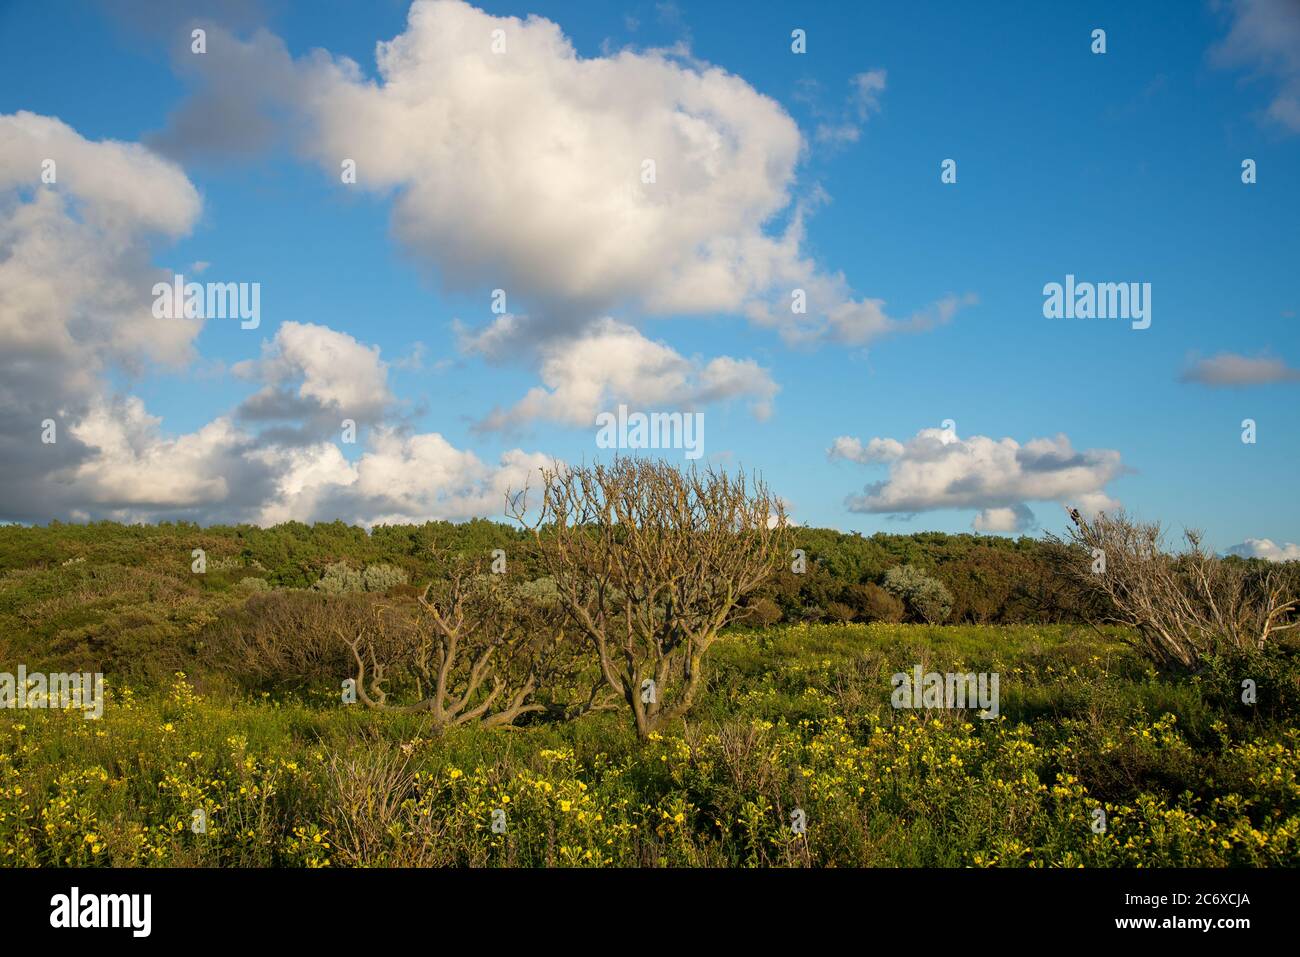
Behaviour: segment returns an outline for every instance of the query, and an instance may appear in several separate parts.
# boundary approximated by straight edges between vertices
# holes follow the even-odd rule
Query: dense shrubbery
[[[1157,672],[1130,631],[1005,624],[1018,618],[1052,622],[1094,612],[1051,574],[1052,553],[1034,542],[937,535],[861,537],[799,528],[792,536],[809,559],[802,575],[787,567],[746,598],[737,629],[721,633],[686,722],[672,715],[638,739],[624,717],[599,713],[608,686],[562,616],[583,581],[537,557],[546,535],[531,542],[501,524],[480,522],[359,530],[337,524],[260,529],[95,525],[0,529],[0,653],[8,668],[106,671],[111,695],[100,722],[67,713],[0,711],[0,855],[11,864],[915,865],[1294,865],[1300,858],[1300,662],[1287,635],[1261,649],[1208,653],[1194,677]],[[1001,673],[1001,718],[985,722],[964,711],[920,714],[889,708],[890,674],[922,663],[928,669]],[[665,594],[632,611],[671,631],[682,623],[680,597]],[[641,582],[629,575],[591,607],[603,615]],[[396,711],[345,705],[341,682],[356,675],[362,696]],[[493,735],[478,724],[477,708],[515,726],[511,735]],[[504,549],[509,570],[498,577],[482,567],[495,549]],[[490,831],[491,810],[508,807],[508,832]],[[791,809],[806,811],[808,834],[791,834]],[[192,549],[208,553],[207,573],[191,572]],[[1098,806],[1108,815],[1105,835],[1090,829]],[[204,835],[189,830],[196,809],[210,821]],[[999,622],[998,626],[916,624],[943,621]],[[1288,566],[1268,580],[1287,584]]]
[[[101,721],[60,712],[0,712],[0,861],[13,865],[267,865],[271,866],[430,865],[1147,866],[1295,865],[1300,859],[1300,731],[1238,710],[1233,692],[1243,674],[1224,661],[1221,684],[1162,679],[1116,640],[1062,627],[783,626],[729,636],[715,650],[716,678],[689,723],[638,743],[626,721],[613,714],[534,724],[507,736],[468,726],[433,735],[422,717],[343,707],[335,691],[298,698],[230,698],[192,677],[142,695],[115,681]],[[967,712],[912,713],[889,708],[889,675],[920,656],[936,669],[1000,670],[1004,677],[1002,718],[983,722]],[[792,833],[789,816],[796,807],[806,814],[807,834]],[[495,809],[506,811],[505,833],[490,829]],[[1091,830],[1097,807],[1106,812],[1106,833]],[[195,810],[204,811],[206,832],[192,831]],[[1261,703],[1276,687],[1261,680]]]
[[[191,662],[198,647],[217,639],[218,624],[263,594],[303,589],[334,593],[379,594],[412,602],[425,583],[447,576],[447,559],[463,556],[483,559],[499,547],[509,555],[509,578],[518,585],[554,595],[556,590],[518,528],[482,520],[462,524],[430,523],[420,526],[380,526],[369,532],[339,523],[199,528],[193,525],[126,526],[110,523],[0,528],[0,636],[30,664],[90,668],[137,678],[166,676]],[[945,601],[929,606],[930,618],[950,623],[1047,623],[1080,621],[1089,611],[1054,568],[1052,546],[1029,539],[935,533],[861,536],[818,529],[793,528],[793,545],[807,552],[806,572],[797,575],[786,566],[747,598],[744,621],[749,624],[926,621],[926,613],[882,588],[891,569],[906,566],[939,583],[951,598],[948,615],[935,619]],[[204,576],[190,572],[191,550],[204,547],[210,560]],[[1300,582],[1300,562],[1276,569],[1294,594]]]

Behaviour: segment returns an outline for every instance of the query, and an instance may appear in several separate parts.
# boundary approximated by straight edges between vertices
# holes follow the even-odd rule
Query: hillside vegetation
[[[15,866],[278,866],[1262,866],[1300,862],[1300,676],[1290,636],[1248,656],[1206,655],[1193,674],[1157,668],[1130,629],[1088,627],[1058,589],[1045,543],[970,536],[870,536],[796,529],[789,544],[807,557],[801,574],[784,567],[752,595],[709,653],[707,678],[690,707],[647,732],[618,707],[600,707],[588,658],[555,656],[573,640],[545,617],[557,590],[524,533],[494,522],[361,529],[337,525],[220,528],[96,525],[0,528],[0,669],[104,671],[108,678],[103,718],[86,721],[78,711],[0,710],[0,860]],[[501,573],[464,578],[494,602],[496,628],[541,629],[546,685],[504,728],[434,719],[420,669],[399,669],[384,686],[413,708],[369,708],[344,693],[354,662],[348,641],[366,633],[376,661],[403,660],[435,607],[445,614],[465,559],[488,561],[505,559]],[[967,709],[911,710],[891,706],[891,676],[922,671],[999,674],[1001,698],[996,720]],[[1240,691],[1247,678],[1257,693],[1248,704]],[[195,548],[204,551],[204,571],[193,571]]]
[[[497,522],[477,520],[461,524],[442,522],[413,526],[380,526],[370,531],[340,523],[288,523],[268,528],[168,524],[137,526],[103,523],[0,527],[0,640],[32,667],[63,665],[162,678],[192,665],[199,648],[231,618],[264,604],[268,590],[288,602],[297,591],[336,592],[330,585],[365,589],[364,571],[397,572],[408,585],[383,582],[397,597],[412,598],[424,583],[445,576],[447,555],[489,556],[496,548],[505,551],[510,579],[535,582],[545,577],[521,529]],[[1046,623],[1074,620],[1073,609],[1055,581],[1041,542],[1027,538],[932,533],[864,536],[801,527],[792,532],[792,546],[806,553],[804,572],[796,575],[789,563],[745,602],[749,622],[755,624],[922,620],[881,587],[890,569],[910,564],[944,585],[952,600],[944,621],[955,623]],[[204,549],[206,573],[192,572],[192,550]]]

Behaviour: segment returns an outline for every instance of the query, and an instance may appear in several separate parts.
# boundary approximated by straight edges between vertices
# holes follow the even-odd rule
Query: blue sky
[[[409,520],[488,513],[509,452],[581,462],[603,454],[576,406],[484,429],[491,411],[511,408],[607,318],[625,342],[700,379],[719,356],[745,362],[743,375],[720,393],[646,393],[611,373],[594,406],[703,410],[708,462],[759,468],[801,522],[862,531],[1036,531],[1062,526],[1061,502],[1128,508],[1147,518],[1203,527],[1217,549],[1268,539],[1281,554],[1300,537],[1293,478],[1300,455],[1299,368],[1300,56],[1300,7],[1285,0],[1219,4],[728,4],[481,3],[484,15],[551,20],[581,59],[641,57],[610,74],[630,87],[648,61],[667,63],[675,83],[719,67],[748,90],[727,86],[707,111],[671,90],[608,91],[592,106],[540,61],[534,115],[565,95],[575,101],[533,135],[576,136],[575,167],[607,146],[610,114],[682,116],[755,147],[713,160],[669,149],[660,167],[706,177],[673,195],[675,223],[707,206],[719,224],[683,234],[701,241],[780,235],[800,209],[804,229],[795,255],[766,262],[721,309],[711,291],[657,269],[654,248],[641,269],[598,252],[622,224],[571,237],[590,218],[534,215],[529,201],[563,210],[566,193],[520,192],[520,231],[460,202],[454,223],[437,221],[447,191],[493,187],[481,168],[502,154],[473,143],[519,144],[500,101],[474,101],[473,71],[407,106],[420,129],[385,118],[380,105],[400,84],[376,71],[375,44],[407,32],[408,3],[197,4],[210,47],[200,68],[185,60],[192,22],[168,6],[12,1],[0,9],[0,118],[26,112],[66,123],[68,143],[144,143],[196,190],[201,208],[170,236],[131,232],[155,271],[261,283],[262,323],[255,331],[210,318],[181,356],[124,358],[93,344],[67,362],[93,366],[99,385],[50,397],[77,446],[55,465],[16,472],[2,519]],[[260,390],[302,398],[314,375],[300,353],[324,347],[324,331],[296,351],[275,336],[285,323],[344,334],[359,354],[378,346],[384,395],[353,446],[313,430],[268,473],[243,471],[270,442],[246,404]],[[754,302],[778,303],[799,280],[759,281],[771,272],[803,270],[829,283],[816,308],[879,301],[893,323],[958,302],[947,322],[853,332],[823,323],[811,334],[753,317]],[[1042,288],[1070,273],[1082,281],[1151,283],[1152,326],[1136,331],[1125,320],[1045,319]],[[506,292],[527,323],[502,349],[475,349],[454,325],[480,332],[490,324],[494,243],[515,244]],[[753,155],[786,158],[786,120],[798,127],[798,152],[788,171],[734,191],[764,215],[712,207],[753,173]],[[555,260],[542,271],[620,268],[590,282],[612,291],[590,310],[568,280],[520,281],[530,255]],[[368,170],[392,164],[380,185],[342,186],[329,151],[352,136]],[[239,437],[212,440],[185,460],[195,488],[178,475],[145,489],[185,443],[222,416]],[[448,269],[446,233],[461,222],[479,235],[473,270]],[[40,187],[0,168],[0,216],[16,217]],[[330,481],[305,498],[299,491],[325,441],[337,448]],[[891,439],[875,453],[828,455],[839,437]],[[411,450],[411,436],[441,435],[458,465]],[[357,63],[359,76],[311,72],[315,52]],[[288,51],[282,73],[257,52],[256,30]],[[128,420],[115,454],[93,409]],[[445,487],[382,494],[423,471]],[[275,134],[254,143],[250,115],[271,115]],[[239,43],[253,51],[240,69],[223,57]],[[86,190],[80,222],[109,195]],[[151,420],[122,410],[124,396],[138,397]],[[1258,182],[1241,183],[1242,159],[1256,160]],[[941,183],[940,163],[956,160],[957,183]],[[342,407],[318,388],[321,418]],[[1244,418],[1257,421],[1257,442],[1241,442]],[[806,30],[807,52],[791,52],[793,29]],[[1091,52],[1093,29],[1106,30],[1106,53]],[[478,17],[471,8],[447,7],[438,17]],[[204,95],[233,112],[204,115]],[[373,90],[345,108],[340,91]],[[455,129],[432,123],[451,105]],[[370,439],[391,429],[388,454]],[[422,53],[436,79],[439,50]],[[594,173],[585,200],[607,184]],[[512,53],[473,66],[497,69]],[[40,416],[25,405],[6,419]]]

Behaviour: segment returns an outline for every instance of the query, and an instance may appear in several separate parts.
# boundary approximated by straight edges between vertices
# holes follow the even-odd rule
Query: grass
[[[216,680],[176,677],[168,687],[135,691],[112,681],[102,720],[88,721],[75,712],[0,711],[0,858],[9,865],[134,866],[1172,866],[1293,865],[1300,859],[1300,731],[1235,706],[1215,685],[1159,678],[1129,652],[1118,634],[1104,636],[1066,627],[797,626],[728,635],[710,654],[710,688],[686,722],[640,745],[619,711],[501,731],[461,728],[434,736],[417,717],[379,714],[344,705],[327,689],[287,698],[239,696]],[[990,722],[964,711],[902,711],[890,707],[890,675],[917,664],[934,671],[999,671],[1002,716]],[[791,826],[798,810],[807,822],[804,834]]]

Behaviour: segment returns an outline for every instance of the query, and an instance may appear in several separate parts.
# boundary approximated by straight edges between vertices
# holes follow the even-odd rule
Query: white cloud
[[[1212,60],[1222,67],[1240,67],[1252,70],[1256,76],[1270,76],[1277,85],[1266,111],[1268,118],[1293,133],[1300,132],[1300,4],[1292,0],[1236,0],[1229,5],[1233,22],[1226,38],[1210,52]]]
[[[240,362],[231,368],[235,375],[267,383],[262,390],[244,404],[244,413],[254,418],[293,417],[302,414],[303,408],[315,408],[337,420],[341,415],[364,423],[377,420],[393,400],[387,381],[388,364],[380,359],[379,347],[362,345],[353,336],[324,326],[289,321],[281,325],[272,341],[263,343],[262,359]]]
[[[414,256],[454,289],[483,293],[499,287],[528,311],[511,319],[516,332],[529,326],[528,342],[573,337],[599,317],[621,309],[633,315],[743,314],[799,342],[822,339],[862,344],[894,331],[923,327],[936,307],[900,321],[886,316],[880,300],[856,297],[843,275],[823,268],[802,251],[804,203],[795,197],[796,169],[805,144],[798,127],[782,107],[740,78],[676,50],[626,50],[580,58],[558,25],[542,17],[495,17],[458,0],[415,0],[403,34],[376,46],[377,79],[370,79],[356,62],[321,51],[294,62],[280,40],[263,32],[246,41],[209,31],[209,54],[184,60],[206,83],[156,141],[176,145],[181,156],[194,144],[241,137],[251,108],[263,115],[287,111],[301,147],[336,182],[344,159],[356,161],[358,188],[393,197],[393,232]],[[877,69],[854,77],[849,109],[856,123],[876,109],[885,74]],[[808,312],[792,313],[789,298],[796,287],[807,292]],[[505,31],[505,53],[492,49],[494,30]],[[642,181],[647,159],[655,164],[655,182]]]
[[[1076,452],[1065,435],[1030,440],[1022,445],[1010,437],[997,440],[981,435],[963,439],[948,429],[924,429],[906,442],[875,437],[864,445],[858,438],[843,436],[834,441],[830,457],[888,466],[888,477],[846,500],[847,508],[855,512],[907,514],[943,509],[979,509],[974,527],[981,530],[997,531],[1022,530],[1034,520],[1026,501],[1067,502],[1091,513],[1118,505],[1105,493],[1105,486],[1124,471],[1118,451],[1099,449]]]
[[[650,340],[633,327],[605,318],[578,339],[550,341],[542,346],[540,373],[543,385],[532,389],[510,409],[494,411],[480,426],[486,429],[505,428],[536,420],[548,420],[578,427],[593,426],[597,413],[622,402],[640,410],[667,409],[686,411],[705,404],[735,398],[750,399],[752,412],[761,420],[770,414],[772,400],[779,388],[766,370],[752,360],[720,356],[707,361],[685,358],[664,343]]]
[[[904,446],[896,440],[889,438],[873,438],[865,445],[857,437],[841,436],[836,438],[828,452],[828,456],[832,461],[839,459],[865,464],[891,461],[904,455]]]
[[[167,275],[151,266],[151,240],[187,234],[201,212],[198,193],[178,167],[135,144],[88,141],[56,119],[21,113],[0,116],[0,490],[0,519],[112,518],[131,522],[185,517],[202,521],[278,521],[288,519],[419,520],[501,513],[506,487],[523,484],[530,469],[548,461],[544,456],[513,449],[494,466],[452,446],[438,433],[406,434],[379,423],[393,401],[379,349],[324,326],[286,321],[258,359],[238,364],[237,372],[262,387],[231,416],[219,416],[193,432],[170,436],[137,396],[113,396],[109,372],[143,373],[152,362],[182,368],[194,358],[193,341],[203,322],[153,318],[153,284]],[[372,423],[368,445],[354,464],[312,430],[338,426],[341,415]],[[275,428],[253,431],[237,424],[278,418],[302,426],[290,442]],[[55,419],[56,441],[48,445],[40,439],[45,418]],[[40,181],[46,159],[53,160],[54,183]]]
[[[150,264],[152,240],[185,235],[201,212],[198,193],[179,168],[136,144],[89,141],[58,119],[21,112],[0,117],[0,476],[5,517],[24,520],[63,513],[75,489],[49,483],[50,473],[67,474],[92,453],[72,428],[106,403],[105,375],[114,369],[137,375],[154,362],[180,368],[191,359],[201,320],[157,319],[152,314],[152,285],[167,275]],[[47,446],[39,441],[42,421],[54,419],[59,440]]]
[[[154,232],[176,238],[189,232],[201,208],[197,191],[177,166],[135,143],[86,140],[59,119],[22,111],[0,117],[0,193],[20,188],[36,189],[79,200],[81,219],[103,233],[126,238]],[[54,160],[55,184],[44,184],[41,179],[45,160]]]
[[[1279,545],[1268,539],[1260,539],[1248,538],[1244,542],[1229,548],[1228,553],[1247,558],[1260,558],[1273,562],[1300,561],[1300,544],[1290,543]]]
[[[457,449],[438,433],[403,435],[394,430],[379,429],[370,447],[355,464],[347,462],[333,445],[323,443],[310,448],[263,453],[266,458],[281,456],[276,464],[279,477],[276,493],[259,512],[258,521],[267,525],[293,518],[304,521],[337,519],[367,525],[425,521],[433,519],[457,520],[477,516],[504,517],[507,491],[518,491],[531,481],[536,487],[539,469],[557,464],[551,457],[516,449],[505,452],[494,466],[484,462],[474,453]]]
[[[178,168],[135,144],[88,141],[57,119],[21,112],[0,117],[0,354],[11,360],[22,358],[65,367],[72,390],[85,396],[108,361],[134,369],[151,360],[178,365],[190,359],[192,341],[201,327],[201,321],[154,318],[152,285],[165,274],[149,266],[149,240],[155,236],[175,238],[189,231],[201,211],[198,193]],[[52,161],[55,183],[42,183],[43,163]],[[64,375],[46,385],[57,388]]]
[[[494,17],[460,2],[417,2],[410,7],[406,32],[376,48],[380,82],[368,82],[348,59],[308,63],[302,104],[313,130],[307,147],[334,176],[342,156],[356,159],[360,187],[384,191],[397,189],[393,221],[398,238],[439,270],[446,282],[469,288],[503,288],[558,325],[589,318],[621,302],[665,312],[735,309],[754,293],[765,269],[783,250],[761,232],[762,223],[786,207],[802,140],[797,128],[777,103],[721,69],[695,70],[660,52],[627,52],[582,60],[556,23],[540,18]],[[505,30],[507,53],[493,53],[490,38],[494,29]],[[656,183],[642,183],[643,160],[656,163]]]
[[[151,506],[184,507],[222,502],[230,494],[223,461],[239,444],[239,434],[227,418],[218,418],[196,432],[173,439],[161,437],[159,431],[160,419],[148,414],[140,398],[129,397],[115,403],[97,402],[86,416],[71,428],[72,435],[97,453],[77,467],[72,478],[87,501],[115,508]]]
[[[456,448],[439,432],[408,433],[382,424],[365,434],[364,452],[352,463],[331,441],[279,442],[273,430],[256,433],[240,429],[228,417],[219,417],[193,433],[172,437],[162,433],[159,419],[148,414],[139,398],[132,397],[98,405],[72,428],[76,438],[91,451],[90,456],[55,479],[73,490],[82,515],[141,522],[179,515],[204,521],[250,521],[265,525],[291,520],[307,522],[341,520],[365,525],[503,515],[506,489],[522,487],[541,467],[553,464],[551,457],[515,449],[504,453],[495,466],[484,462],[474,453]]]
[[[1023,503],[1008,507],[987,508],[981,511],[972,522],[972,526],[976,531],[996,533],[1021,533],[1034,526],[1035,518],[1033,512]]]

